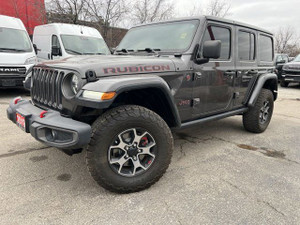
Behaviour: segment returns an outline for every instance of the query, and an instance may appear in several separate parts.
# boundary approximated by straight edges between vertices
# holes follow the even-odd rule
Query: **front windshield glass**
[[[147,49],[148,48],[159,51],[184,51],[190,46],[194,36],[200,20],[190,20],[186,21],[177,22],[148,25],[134,28],[129,31],[123,39],[117,49],[118,50],[126,49],[127,51],[134,50],[134,51]]]
[[[300,62],[300,55],[297,55],[293,61],[294,62]]]
[[[106,54],[104,55],[110,54],[110,52],[104,40],[105,39],[99,38],[82,36],[70,35],[61,35],[61,38],[65,49],[67,53],[75,55],[77,54],[80,55],[84,55],[89,54],[93,55],[100,54]]]
[[[0,27],[0,52],[29,52],[33,51],[32,49],[31,42],[26,32],[27,31],[21,30],[8,28]]]

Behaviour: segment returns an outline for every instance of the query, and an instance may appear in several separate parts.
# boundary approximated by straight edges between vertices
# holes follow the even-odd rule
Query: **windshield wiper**
[[[132,49],[126,49],[124,48],[120,50],[116,50],[117,53],[122,54],[122,53],[129,54],[129,52],[134,52],[134,50]]]
[[[150,48],[146,48],[144,49],[139,49],[138,52],[140,52],[145,51],[149,53],[153,53],[158,54],[158,51],[161,51],[161,49],[154,49]]]
[[[84,55],[104,55],[104,53],[81,53]]]
[[[69,49],[65,49],[66,51],[80,55],[82,55],[82,53],[74,50]]]
[[[21,52],[25,52],[25,50],[12,48],[0,48],[0,51],[10,51]]]

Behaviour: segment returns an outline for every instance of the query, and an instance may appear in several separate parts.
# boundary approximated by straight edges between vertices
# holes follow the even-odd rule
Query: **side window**
[[[53,35],[52,38],[52,47],[59,47],[60,49],[60,45],[58,37],[55,35]]]
[[[239,31],[238,34],[238,56],[240,61],[251,61],[255,59],[255,35],[252,33],[243,31]]]
[[[221,42],[221,54],[219,60],[226,60],[230,59],[231,49],[231,33],[230,29],[222,27],[216,26],[208,26],[205,32],[203,43],[206,41],[211,40],[220,40]]]
[[[284,55],[283,58],[283,59],[287,64],[288,60],[288,56]]]
[[[268,62],[272,62],[273,60],[273,42],[272,38],[264,35],[260,35],[259,42],[259,49],[260,61]]]

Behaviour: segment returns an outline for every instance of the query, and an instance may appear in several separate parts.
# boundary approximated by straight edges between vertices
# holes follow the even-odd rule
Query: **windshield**
[[[82,36],[68,35],[61,35],[61,37],[65,50],[70,54],[76,54],[80,55],[85,54],[106,54],[104,55],[110,54],[110,52],[104,40],[105,39],[99,38]]]
[[[297,55],[293,61],[294,62],[300,62],[300,55]]]
[[[184,51],[190,46],[194,36],[200,20],[191,20],[189,21],[184,21],[168,23],[149,25],[134,28],[129,31],[123,39],[117,49],[119,51],[123,49],[136,51],[139,50],[143,50],[148,48],[153,49],[159,51]]]
[[[29,52],[33,51],[32,49],[31,42],[26,32],[27,31],[22,30],[7,28],[0,27],[0,52]]]

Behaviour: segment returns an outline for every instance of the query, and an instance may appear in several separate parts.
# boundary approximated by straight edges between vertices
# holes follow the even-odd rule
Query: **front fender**
[[[120,94],[128,91],[139,90],[150,88],[155,88],[159,89],[163,93],[166,100],[167,100],[166,104],[168,104],[175,119],[176,126],[180,126],[181,122],[180,121],[179,113],[175,103],[169,87],[165,80],[160,77],[156,75],[137,75],[133,76],[127,75],[122,76],[106,77],[95,82],[87,83],[82,89],[82,91],[86,90],[100,92],[116,92],[117,94],[112,100],[100,102],[94,102],[94,108],[109,108],[114,101]],[[80,97],[78,100],[84,105],[88,106],[87,104],[87,100]]]
[[[270,73],[266,74],[260,75],[257,81],[250,97],[247,105],[252,108],[255,104],[260,93],[262,88],[265,87],[269,89],[273,92],[274,98],[275,101],[277,97],[277,93],[278,87],[277,89],[278,80],[277,75],[273,73]]]

